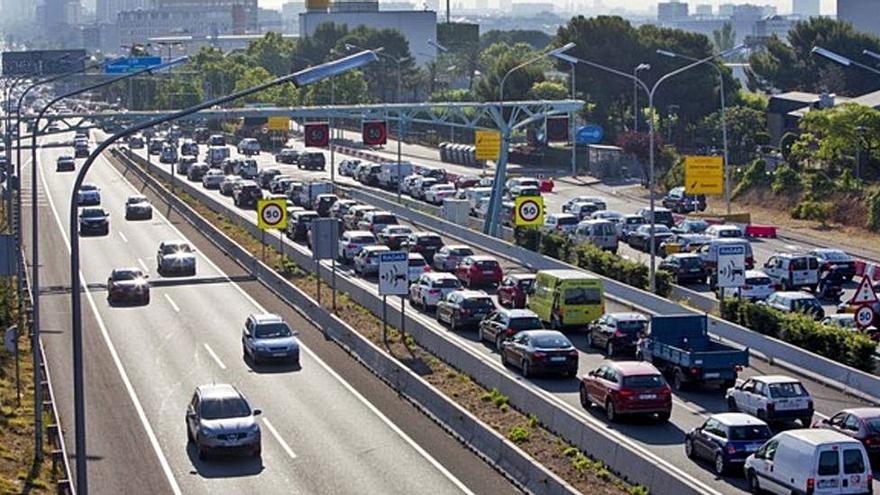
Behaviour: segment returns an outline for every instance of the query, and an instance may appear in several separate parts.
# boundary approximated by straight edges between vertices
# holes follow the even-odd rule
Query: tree
[[[267,32],[264,37],[250,43],[245,52],[248,57],[257,65],[265,69],[274,76],[279,77],[291,72],[292,66],[292,55],[294,52],[294,42],[283,38],[282,34],[275,32]]]
[[[361,70],[354,70],[335,77],[331,80],[327,79],[305,87],[301,94],[301,104],[308,106],[329,104],[331,97],[331,83],[334,89],[336,104],[343,105],[370,103],[370,98],[367,83]]]
[[[731,22],[725,22],[721,29],[713,30],[713,41],[716,51],[723,52],[734,48],[736,39],[736,33]]]
[[[552,40],[551,36],[542,31],[534,30],[490,30],[480,36],[480,48],[484,49],[494,44],[498,43],[506,45],[513,45],[521,43],[528,44],[533,50],[541,50],[548,46]]]
[[[861,170],[862,177],[878,174],[878,162],[880,162],[880,111],[866,106],[854,104],[844,104],[832,108],[808,112],[800,121],[800,128],[803,132],[799,139],[792,145],[791,154],[794,158],[809,162],[823,169],[830,175],[837,175],[847,168],[853,167],[856,147],[860,148],[862,161]]]
[[[483,76],[476,85],[475,92],[479,99],[483,101],[497,101],[501,97],[500,90],[500,83],[508,71],[521,64],[525,60],[514,53],[508,53],[503,55]],[[520,100],[524,99],[532,87],[537,83],[544,81],[544,71],[539,65],[531,64],[511,73],[505,81],[503,97],[505,101]]]
[[[555,80],[553,81],[544,81],[533,84],[527,96],[531,99],[540,100],[561,100],[570,98],[570,93],[565,84]]]
[[[850,69],[836,66],[835,62],[828,61],[811,53],[813,46],[820,46],[850,58],[860,59],[862,50],[880,51],[880,39],[870,34],[856,31],[850,23],[821,17],[815,17],[796,23],[787,36],[787,43],[775,36],[768,40],[764,50],[752,54],[749,58],[750,67],[746,72],[749,79],[749,88],[753,90],[774,91],[801,91],[816,92],[827,91],[845,95],[860,95],[879,89],[880,83],[875,74],[856,68]]]
[[[764,112],[743,106],[735,106],[726,108],[726,118],[728,138],[729,161],[733,164],[744,164],[750,161],[753,153],[763,134],[766,134],[766,117]],[[706,149],[723,150],[723,136],[720,110],[707,116],[688,129],[695,145]]]
[[[373,49],[382,47],[384,56],[379,57],[379,60],[364,68],[363,72],[367,78],[370,93],[382,101],[394,101],[397,81],[398,64],[389,59],[400,60],[401,83],[400,94],[402,99],[406,87],[412,86],[412,82],[418,78],[418,73],[407,41],[396,29],[373,29],[363,26],[359,26],[340,39],[337,43],[336,49],[340,52],[347,52],[346,44],[354,46],[360,49]]]

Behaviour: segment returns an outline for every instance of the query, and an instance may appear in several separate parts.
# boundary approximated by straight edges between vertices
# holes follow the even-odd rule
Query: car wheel
[[[504,341],[503,336],[499,333],[495,338],[495,348],[500,351],[502,345],[503,339]]]
[[[728,409],[729,412],[738,412],[738,407],[734,398],[735,397],[729,397],[727,401]]]
[[[614,404],[612,399],[606,400],[605,408],[606,416],[609,422],[616,422],[618,418]]]
[[[593,343],[592,334],[590,331],[587,331],[586,336],[586,344],[587,348],[591,348],[593,347]]]
[[[684,378],[683,373],[680,369],[676,369],[673,378],[673,384],[676,391],[683,391],[686,387],[686,383]]]
[[[753,470],[749,470],[747,474],[747,480],[749,488],[749,492],[756,495],[763,493],[763,491],[760,487],[758,479],[756,474]]]
[[[524,378],[527,378],[531,376],[531,372],[530,368],[529,363],[527,360],[523,360],[521,364],[521,373]]]
[[[727,470],[727,466],[721,453],[716,453],[713,465],[715,473],[719,476],[725,474]]]
[[[610,340],[606,345],[606,350],[605,348],[606,353],[606,357],[612,357],[615,355],[615,351],[613,343]]]
[[[148,293],[143,296],[142,297],[142,301],[141,301],[143,305],[149,305],[151,298],[149,293]]]
[[[579,397],[581,406],[585,409],[589,409],[592,405],[592,401],[590,399],[585,386],[582,383],[579,388]]]
[[[684,444],[685,452],[686,456],[690,459],[694,459],[695,458],[695,454],[693,446],[693,442],[692,439],[688,438],[685,441],[685,446]]]

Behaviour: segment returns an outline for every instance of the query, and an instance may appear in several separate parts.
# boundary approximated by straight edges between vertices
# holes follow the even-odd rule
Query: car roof
[[[848,443],[852,444],[860,442],[859,441],[831,429],[817,428],[805,428],[801,429],[791,430],[780,433],[779,436],[787,436],[796,438],[805,443],[813,445],[818,445],[834,443]]]
[[[452,250],[457,249],[471,249],[472,251],[472,247],[468,245],[462,244],[448,244],[443,247],[446,249]]]
[[[661,374],[658,369],[648,362],[640,361],[607,361],[605,364],[616,369],[624,375],[659,375]]]
[[[207,384],[196,387],[202,399],[212,399],[237,398],[239,397],[243,398],[242,394],[233,386],[229,384]]]
[[[280,315],[269,313],[262,313],[260,314],[251,314],[250,316],[257,324],[284,322]]]
[[[640,313],[632,312],[615,312],[613,313],[608,313],[608,317],[609,316],[617,320],[633,320],[648,321],[648,318],[644,315]]]
[[[446,272],[428,272],[423,275],[427,278],[432,280],[453,279],[458,280],[456,276],[450,273]]]
[[[692,253],[688,252],[689,253],[674,253],[669,255],[668,257],[671,258],[679,259],[686,258],[701,258],[701,256],[700,255],[696,253]]]
[[[779,291],[774,294],[781,297],[792,299],[815,299],[815,296],[804,292],[798,291]]]
[[[510,278],[518,280],[523,280],[534,279],[536,278],[536,274],[532,273],[512,273],[508,275],[506,275]]]
[[[504,313],[509,317],[512,318],[536,318],[539,316],[531,310],[527,309],[511,309],[503,308],[498,311]]]
[[[477,297],[489,297],[485,291],[479,290],[461,289],[463,290],[453,291],[461,294],[464,298]]]
[[[746,278],[753,277],[751,278],[762,277],[768,277],[768,275],[762,271],[758,270],[746,270],[745,274]]]
[[[798,379],[794,378],[784,375],[760,375],[751,377],[756,381],[760,381],[766,384],[787,383],[801,383]]]
[[[117,268],[114,268],[111,273],[116,274],[114,273],[123,272],[136,272],[143,273],[142,269],[138,267],[121,267]]]
[[[362,252],[383,251],[390,251],[390,247],[383,245],[368,245],[370,246],[365,246],[362,248]]]
[[[845,412],[856,416],[860,418],[876,417],[880,416],[880,407],[862,407],[858,408],[854,408],[846,409],[840,412]]]
[[[350,231],[345,231],[343,235],[351,237],[360,236],[370,236],[374,235],[370,232],[365,230],[348,230]]]
[[[753,416],[744,413],[734,412],[728,412],[726,413],[712,414],[709,419],[713,419],[727,426],[754,426],[765,425],[767,423]]]

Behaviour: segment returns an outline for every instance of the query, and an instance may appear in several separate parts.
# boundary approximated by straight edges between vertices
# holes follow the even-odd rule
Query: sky
[[[781,14],[788,13],[791,9],[791,0],[753,0],[749,1],[727,0],[687,0],[692,8],[698,4],[711,4],[716,6],[721,3],[746,3],[775,5]],[[645,11],[656,4],[658,0],[601,0],[607,8],[626,8],[633,11]],[[835,14],[836,0],[822,0],[822,14]],[[259,0],[259,5],[262,7],[279,9],[286,0]],[[461,3],[467,5],[472,4],[473,0],[452,0],[452,4]],[[530,1],[556,3],[564,3],[559,0],[527,0]],[[422,3],[421,0],[404,0],[417,5]],[[489,6],[497,5],[497,0],[489,0]],[[517,0],[513,0],[513,3],[518,3]],[[585,0],[589,3],[592,0]]]

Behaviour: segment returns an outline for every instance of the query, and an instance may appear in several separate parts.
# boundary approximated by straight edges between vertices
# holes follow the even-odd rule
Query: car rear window
[[[746,279],[746,285],[756,285],[761,286],[772,285],[772,281],[769,277],[765,277],[751,277]]]
[[[671,212],[665,211],[655,211],[654,214],[655,222],[662,223],[673,223],[673,218]]]
[[[729,439],[736,441],[743,441],[764,440],[771,437],[772,433],[768,426],[764,425],[748,425],[744,426],[734,426],[730,428],[729,435]]]
[[[423,235],[418,237],[417,244],[421,246],[432,247],[439,247],[443,245],[442,237],[434,235]]]
[[[807,395],[807,393],[800,383],[794,382],[789,382],[787,383],[774,383],[769,385],[768,387],[772,398],[787,398],[802,397]]]
[[[449,278],[440,279],[436,280],[432,283],[432,287],[436,288],[440,288],[447,289],[456,288],[460,287],[460,283],[457,279]]]
[[[474,254],[473,250],[469,248],[459,248],[455,249],[451,249],[449,250],[449,254],[457,256],[469,256],[473,254]]]
[[[867,427],[872,433],[880,433],[880,417],[876,417],[874,418],[868,418],[864,420]]]
[[[372,221],[375,224],[379,224],[386,225],[397,224],[397,218],[393,215],[374,215]]]
[[[524,279],[519,282],[519,285],[522,289],[527,291],[531,289],[534,284],[534,279]]]
[[[679,258],[681,266],[685,268],[697,268],[703,265],[703,263],[701,259],[697,257],[683,257]]]
[[[490,298],[486,297],[480,297],[478,298],[470,298],[463,301],[462,307],[468,309],[494,309],[494,303]]]
[[[484,261],[480,261],[475,264],[479,269],[486,270],[493,270],[499,267],[498,263],[493,260],[486,260]]]
[[[418,258],[414,257],[413,258],[409,258],[408,262],[408,266],[411,267],[422,267],[426,265],[426,261],[422,258],[418,257]]]
[[[830,261],[851,261],[852,258],[849,255],[842,251],[835,250],[826,251],[822,252],[823,257]]]
[[[601,292],[599,288],[577,287],[579,288],[570,288],[565,290],[564,295],[565,305],[576,305],[597,304],[601,302]]]
[[[559,217],[557,223],[560,225],[575,225],[578,223],[578,219],[575,217]]]
[[[358,236],[352,237],[350,242],[354,243],[355,244],[369,244],[374,242],[374,240],[372,236],[368,236],[364,235],[365,236]]]
[[[623,386],[626,388],[638,389],[659,388],[663,386],[665,382],[662,376],[658,374],[659,375],[637,375],[624,377],[623,382]]]
[[[840,470],[839,461],[839,453],[835,450],[833,451],[824,451],[820,453],[818,469],[818,476],[829,476],[838,475]]]
[[[861,451],[857,449],[845,449],[843,452],[844,474],[859,474],[864,473],[866,466],[864,457]]]
[[[646,329],[647,325],[647,321],[635,320],[630,320],[626,321],[619,321],[617,324],[617,329],[630,334],[635,334]]]
[[[540,336],[535,338],[532,345],[537,348],[563,348],[572,347],[571,342],[563,336],[559,335],[550,335],[546,336]]]
[[[539,329],[543,328],[542,324],[539,318],[535,317],[520,317],[516,318],[512,318],[509,323],[510,328],[518,331],[525,330],[535,329]]]
[[[816,300],[812,298],[803,298],[801,299],[797,299],[793,301],[793,306],[796,311],[807,312],[815,312],[823,309],[822,308],[821,304]]]

